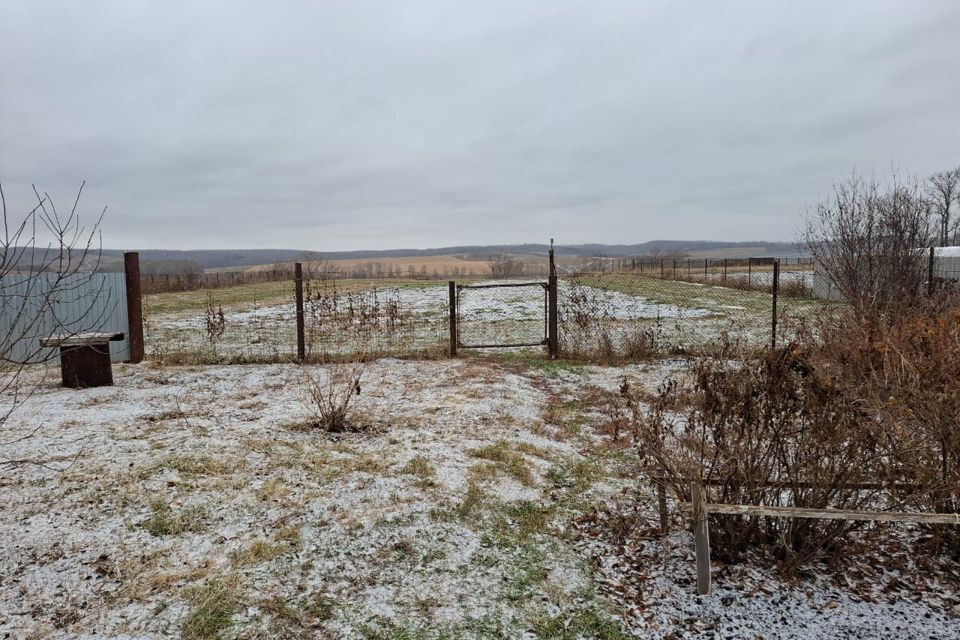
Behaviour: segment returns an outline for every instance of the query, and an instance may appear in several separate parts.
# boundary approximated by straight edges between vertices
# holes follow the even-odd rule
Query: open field
[[[3,548],[0,552],[0,627],[15,638],[137,637],[234,638],[685,638],[938,638],[958,635],[956,577],[937,565],[919,570],[908,551],[917,532],[908,527],[877,535],[889,543],[864,545],[864,559],[838,575],[816,565],[789,582],[766,564],[718,565],[713,595],[695,597],[691,538],[676,517],[675,533],[659,538],[652,490],[631,451],[618,440],[605,408],[622,380],[651,391],[669,375],[684,376],[682,360],[615,368],[593,367],[514,356],[498,362],[474,359],[421,362],[382,360],[367,365],[355,420],[368,431],[335,437],[307,429],[302,375],[328,376],[329,367],[284,365],[179,367],[117,366],[115,388],[62,390],[51,375],[9,424],[14,433],[43,426],[33,437],[4,450],[11,457],[43,456],[51,466],[0,467]]]

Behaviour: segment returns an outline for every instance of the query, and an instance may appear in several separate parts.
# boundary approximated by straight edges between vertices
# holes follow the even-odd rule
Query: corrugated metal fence
[[[128,326],[125,277],[124,273],[77,273],[63,278],[58,282],[56,274],[11,275],[0,279],[0,340],[5,341],[0,354],[15,362],[25,361],[38,362],[58,359],[57,348],[42,349],[38,347],[39,340],[52,335],[96,331],[125,333],[124,341],[110,342],[111,361],[124,361],[129,359]]]

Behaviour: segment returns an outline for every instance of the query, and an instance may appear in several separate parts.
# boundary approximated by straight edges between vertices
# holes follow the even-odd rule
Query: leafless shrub
[[[497,278],[508,278],[522,275],[523,271],[523,263],[509,255],[503,254],[499,254],[490,258],[487,262],[492,277]]]
[[[101,252],[100,225],[106,210],[102,210],[87,227],[82,223],[78,208],[83,189],[82,184],[67,215],[61,214],[48,194],[32,189],[37,202],[23,217],[15,218],[9,213],[4,193],[0,187],[0,213],[4,230],[0,239],[0,394],[3,404],[0,409],[0,446],[20,442],[32,436],[35,431],[8,435],[3,428],[14,411],[35,392],[42,379],[26,375],[28,365],[46,362],[57,357],[57,351],[40,347],[39,339],[56,335],[68,336],[97,329],[110,308],[107,293],[95,280]],[[79,313],[73,313],[69,319],[61,317],[58,305],[63,300],[76,301],[80,307]],[[38,461],[32,460],[0,460],[0,464]]]
[[[664,327],[659,317],[648,324],[625,323],[617,320],[616,312],[609,300],[604,298],[602,290],[586,284],[580,274],[571,274],[564,278],[565,286],[561,290],[558,302],[563,351],[566,357],[610,364],[654,358],[664,354]]]
[[[361,430],[359,426],[350,421],[351,407],[362,391],[360,384],[363,373],[363,365],[359,363],[352,364],[332,364],[325,368],[326,376],[321,376],[305,372],[305,381],[308,393],[310,417],[308,423],[310,427],[333,433],[338,433]]]
[[[938,172],[930,176],[927,181],[927,191],[932,202],[937,219],[937,238],[942,246],[949,245],[952,233],[955,237],[958,226],[958,221],[952,219],[952,206],[955,201],[960,202],[960,167],[951,170]]]
[[[855,174],[835,184],[832,195],[818,203],[807,215],[805,234],[806,244],[818,267],[848,301],[865,316],[885,317],[914,305],[921,296],[925,275],[922,259],[925,247],[930,243],[928,202],[916,181],[904,180],[894,174],[888,185]]]
[[[662,477],[680,494],[686,494],[690,478],[707,480],[710,501],[736,504],[849,509],[909,509],[956,512],[960,493],[960,381],[956,363],[960,358],[960,316],[943,301],[898,315],[896,321],[869,328],[857,321],[859,311],[823,317],[815,332],[799,326],[795,340],[784,348],[736,358],[704,358],[695,363],[692,382],[666,381],[653,398],[641,396],[628,387],[622,389],[621,414],[613,416],[622,430],[632,431],[637,449],[652,475]],[[752,546],[769,544],[790,570],[821,555],[836,559],[852,531],[866,526],[855,522],[713,516],[712,531],[718,552],[731,557]],[[957,553],[957,539],[949,538],[950,547]]]
[[[223,337],[226,326],[226,321],[222,306],[215,302],[212,296],[208,294],[204,310],[205,331],[208,342],[215,348],[218,341]]]
[[[404,313],[400,298],[400,288],[377,288],[354,290],[343,288],[336,278],[322,278],[318,280],[307,280],[305,287],[305,311],[307,322],[307,344],[312,354],[322,351],[336,350],[338,343],[347,340],[353,345],[363,344],[366,351],[373,351],[378,341],[385,338],[395,339],[408,323],[410,313]]]

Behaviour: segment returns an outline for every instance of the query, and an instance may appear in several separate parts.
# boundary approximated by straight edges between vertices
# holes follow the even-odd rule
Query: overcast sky
[[[892,163],[919,175],[960,163],[960,1],[701,2],[419,1],[181,2],[3,0],[0,4],[0,176],[13,214],[27,206],[31,181],[65,206],[83,179],[85,213],[108,204],[103,243],[110,248],[283,248],[333,250],[544,241],[630,243],[656,239],[793,240],[805,205],[827,191],[833,179],[855,167],[884,174]]]

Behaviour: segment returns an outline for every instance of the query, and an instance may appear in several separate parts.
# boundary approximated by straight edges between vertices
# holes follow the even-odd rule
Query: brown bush
[[[344,364],[335,363],[327,366],[327,375],[322,378],[311,374],[305,371],[304,375],[308,396],[307,404],[310,414],[307,426],[331,433],[338,433],[361,430],[361,427],[350,420],[352,404],[360,394],[360,384],[363,373],[362,363]]]
[[[690,478],[706,479],[710,501],[753,505],[856,509],[956,510],[960,479],[957,467],[960,447],[960,315],[942,301],[887,323],[864,321],[862,314],[825,317],[813,331],[798,326],[795,340],[783,348],[735,359],[712,357],[696,362],[690,383],[668,382],[645,404],[628,388],[623,389],[624,405],[640,454],[654,475],[664,476],[677,492],[686,494]],[[754,544],[770,544],[789,569],[817,556],[835,554],[862,523],[805,519],[713,516],[712,529],[718,553],[732,557]]]

